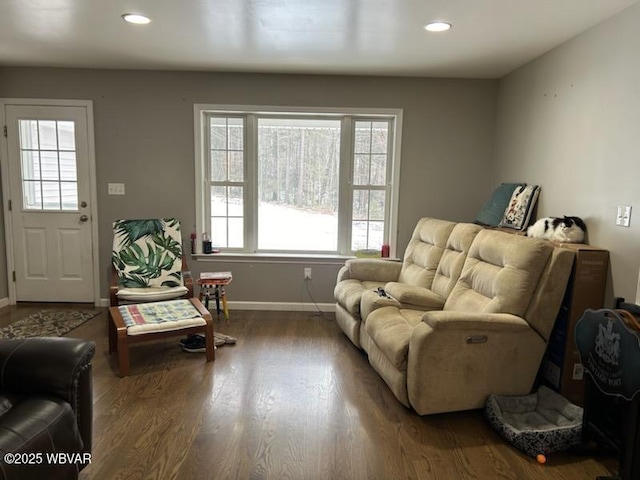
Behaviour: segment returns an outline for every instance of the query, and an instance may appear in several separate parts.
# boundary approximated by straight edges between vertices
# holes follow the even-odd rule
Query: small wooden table
[[[190,298],[191,305],[196,309],[203,321],[196,324],[196,318],[191,318],[192,322],[183,321],[162,323],[151,325],[141,320],[139,324],[133,327],[140,326],[141,331],[132,333],[126,325],[120,308],[135,307],[146,307],[173,302],[184,302],[185,300],[173,300],[166,302],[154,302],[146,304],[115,306],[109,308],[109,353],[118,352],[118,363],[120,376],[127,376],[130,370],[129,359],[129,344],[156,340],[176,336],[180,336],[199,333],[204,333],[206,348],[206,362],[213,361],[215,357],[214,348],[213,321],[210,313],[197,298]],[[149,325],[148,331],[143,330]]]

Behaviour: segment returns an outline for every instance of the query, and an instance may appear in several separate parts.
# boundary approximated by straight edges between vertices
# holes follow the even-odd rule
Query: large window
[[[196,104],[196,142],[199,147],[196,162],[197,229],[210,235],[214,247],[224,251],[254,253],[350,254],[359,249],[380,249],[382,245],[393,241],[399,165],[397,146],[401,111],[347,111],[331,110],[278,111],[260,108],[219,108]]]

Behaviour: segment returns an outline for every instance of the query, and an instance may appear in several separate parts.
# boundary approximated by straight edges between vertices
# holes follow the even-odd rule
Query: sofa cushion
[[[365,328],[368,335],[395,368],[399,370],[406,370],[407,364],[407,359],[410,337],[414,327],[421,321],[424,312],[410,309],[399,309],[395,307],[384,307],[371,313],[366,319]]]
[[[398,300],[388,295],[382,296],[375,290],[365,290],[362,295],[360,306],[360,316],[364,322],[371,312],[380,308],[388,306],[394,306],[398,308],[402,306]],[[386,289],[389,284],[386,284],[384,288]]]
[[[431,289],[445,299],[449,295],[459,278],[470,247],[477,234],[483,229],[480,226],[467,223],[460,223],[454,227],[448,239],[446,247],[436,271]]]
[[[334,290],[334,295],[336,302],[342,306],[348,313],[354,316],[360,317],[360,303],[363,292],[368,290],[375,291],[380,287],[384,286],[383,282],[362,281],[353,279],[339,281]]]
[[[423,218],[418,222],[405,252],[402,269],[398,278],[398,282],[430,288],[432,284],[437,268],[447,243],[450,234],[456,224],[453,222],[430,218]]]
[[[473,243],[465,262],[461,276],[445,303],[444,310],[451,310],[493,313],[509,313],[522,317],[526,311],[543,270],[553,249],[552,245],[547,242],[497,231],[484,230],[479,233]]]

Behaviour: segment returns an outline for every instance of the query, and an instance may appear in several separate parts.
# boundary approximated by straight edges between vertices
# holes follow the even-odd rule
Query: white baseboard
[[[228,306],[229,310],[254,310],[277,311],[315,311],[319,310],[323,312],[335,312],[335,304],[331,303],[324,303],[316,304],[312,303],[282,302],[260,302],[238,301],[229,301]],[[101,306],[106,307],[110,307],[109,298],[102,298],[100,301]]]
[[[279,302],[262,302],[230,301],[228,304],[229,310],[256,310],[279,311],[315,311],[319,310],[323,312],[331,312],[335,311],[335,304],[319,303],[321,304],[307,303]]]
[[[6,297],[0,299],[0,308],[2,308],[10,305],[10,302],[8,297]]]

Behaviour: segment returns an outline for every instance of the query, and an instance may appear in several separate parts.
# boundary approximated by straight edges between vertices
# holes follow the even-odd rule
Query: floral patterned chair
[[[173,218],[159,219],[118,220],[113,223],[114,239],[112,257],[112,278],[110,290],[110,302],[112,306],[124,303],[142,303],[182,298],[193,298],[193,282],[183,254],[179,220]]]

